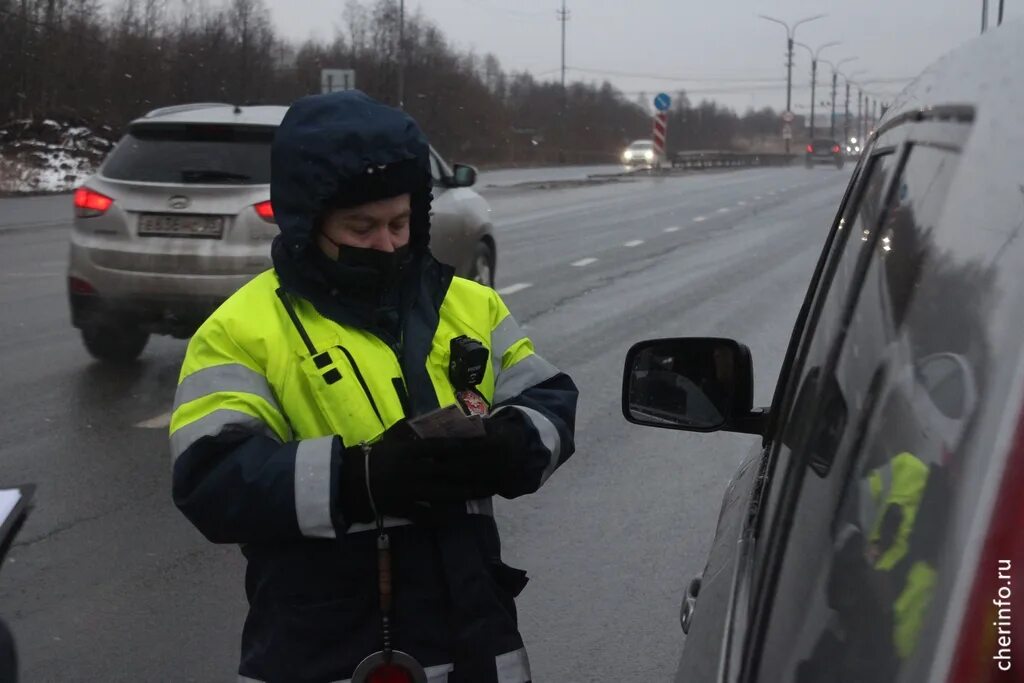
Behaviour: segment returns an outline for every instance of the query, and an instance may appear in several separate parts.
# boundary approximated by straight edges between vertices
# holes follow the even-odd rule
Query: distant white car
[[[622,158],[624,165],[629,166],[642,166],[655,167],[660,166],[662,160],[658,155],[653,141],[649,140],[639,140],[631,143],[624,152]]]

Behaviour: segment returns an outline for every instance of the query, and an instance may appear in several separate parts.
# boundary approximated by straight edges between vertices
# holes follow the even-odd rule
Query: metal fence
[[[798,156],[794,154],[774,153],[755,153],[707,150],[705,151],[690,151],[678,152],[670,158],[671,166],[675,168],[695,169],[731,167],[782,166],[790,165]]]

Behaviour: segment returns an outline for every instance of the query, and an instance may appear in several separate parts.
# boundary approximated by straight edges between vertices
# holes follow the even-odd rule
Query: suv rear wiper
[[[181,171],[182,179],[185,182],[199,182],[206,181],[231,180],[244,181],[251,180],[251,176],[245,174],[213,169],[187,169]]]

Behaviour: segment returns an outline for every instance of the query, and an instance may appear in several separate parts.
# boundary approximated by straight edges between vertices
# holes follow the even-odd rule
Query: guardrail
[[[672,168],[697,169],[731,167],[773,166],[789,166],[798,156],[794,154],[776,153],[754,153],[723,151],[709,151],[689,151],[679,152],[670,158]]]

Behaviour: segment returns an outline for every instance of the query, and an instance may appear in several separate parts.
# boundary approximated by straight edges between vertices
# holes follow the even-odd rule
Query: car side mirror
[[[475,185],[477,181],[478,172],[475,167],[469,165],[459,164],[455,164],[449,181],[450,187],[471,187]]]
[[[763,434],[766,420],[766,411],[752,411],[753,391],[753,374],[751,354],[747,347],[731,339],[711,338],[674,338],[642,341],[631,348],[626,357],[623,381],[622,408],[625,418],[633,424],[696,432],[730,431]]]

